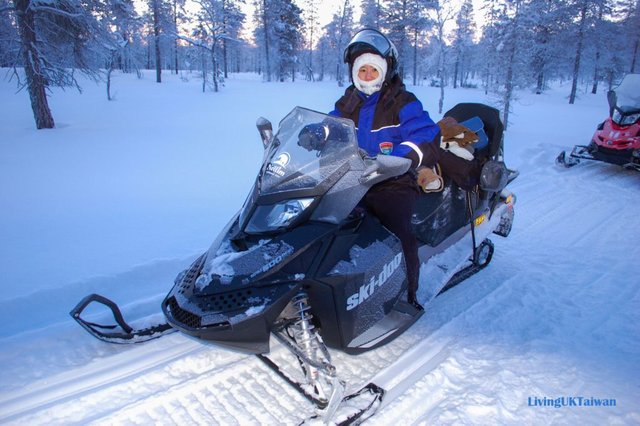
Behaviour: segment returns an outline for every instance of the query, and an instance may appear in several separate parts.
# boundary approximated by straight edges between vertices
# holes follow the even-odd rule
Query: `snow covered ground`
[[[159,305],[176,275],[204,250],[245,199],[262,156],[262,146],[253,123],[261,114],[276,123],[296,105],[329,112],[342,90],[333,83],[263,83],[254,76],[232,76],[220,93],[202,93],[196,76],[163,74],[163,84],[156,84],[150,73],[140,80],[131,75],[115,75],[115,101],[107,102],[105,86],[84,83],[84,93],[55,90],[50,101],[57,127],[53,130],[35,130],[26,92],[17,93],[2,71],[0,85],[0,338],[0,424],[297,424],[314,413],[310,405],[254,358],[203,344],[176,333],[138,346],[111,345],[91,338],[67,313],[84,296],[95,291],[116,300],[129,320],[160,319]],[[435,354],[419,380],[366,424],[640,424],[640,280],[637,272],[640,255],[640,174],[602,163],[584,163],[567,170],[553,164],[557,153],[577,143],[587,143],[595,127],[607,114],[605,95],[581,93],[575,106],[567,104],[568,87],[558,87],[541,96],[520,92],[506,136],[506,163],[522,173],[510,187],[518,197],[513,231],[507,239],[493,237],[496,249],[491,266],[430,303],[424,316],[400,338],[385,347],[357,357],[334,353],[337,370],[352,380],[364,380],[419,342],[426,342]],[[460,102],[494,102],[479,89],[446,89],[445,110]],[[441,118],[437,112],[438,88],[411,87],[435,120]],[[593,406],[597,399],[615,406]]]

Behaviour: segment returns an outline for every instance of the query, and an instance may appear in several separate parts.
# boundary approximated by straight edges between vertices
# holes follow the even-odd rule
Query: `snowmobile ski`
[[[70,311],[70,315],[86,330],[93,336],[100,340],[110,343],[123,344],[140,343],[161,337],[166,334],[176,331],[167,322],[158,324],[141,329],[135,329],[126,322],[119,308],[116,303],[105,297],[97,294],[90,294],[84,298]],[[100,324],[88,321],[81,317],[84,310],[93,302],[101,304],[109,308],[117,324]],[[114,330],[112,331],[103,331],[105,330]]]

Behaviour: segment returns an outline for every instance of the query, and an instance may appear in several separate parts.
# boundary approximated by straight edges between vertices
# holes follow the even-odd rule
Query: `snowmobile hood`
[[[403,158],[387,156],[365,160],[360,154],[356,139],[355,127],[352,121],[327,115],[296,106],[280,123],[278,132],[267,144],[262,166],[253,188],[236,218],[231,221],[211,246],[204,259],[201,272],[195,282],[194,293],[209,293],[218,288],[247,286],[258,281],[295,281],[300,278],[284,274],[273,276],[273,273],[295,259],[298,253],[305,250],[325,233],[344,221],[372,185],[378,181],[406,172],[411,162]],[[310,129],[323,137],[313,148],[300,142],[302,134]]]

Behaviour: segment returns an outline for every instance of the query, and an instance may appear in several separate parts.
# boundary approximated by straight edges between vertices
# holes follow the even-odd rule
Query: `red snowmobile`
[[[579,163],[581,159],[601,161],[640,171],[640,74],[628,74],[616,88],[608,92],[607,96],[610,108],[609,117],[598,126],[588,146],[576,145],[568,157],[564,150],[557,156],[556,162],[566,167],[571,167]]]

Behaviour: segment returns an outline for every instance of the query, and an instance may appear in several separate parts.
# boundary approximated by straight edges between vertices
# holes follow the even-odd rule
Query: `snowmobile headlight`
[[[633,124],[640,119],[640,113],[628,114],[621,113],[618,109],[614,109],[612,116],[612,121],[621,126],[628,126]]]
[[[640,113],[634,113],[636,114],[632,114],[623,116],[621,124],[624,125],[631,125],[633,124],[640,119]]]
[[[313,202],[315,198],[303,198],[301,199],[293,199],[274,204],[257,206],[250,220],[245,229],[246,233],[262,233],[269,232],[288,227],[308,209]]]

